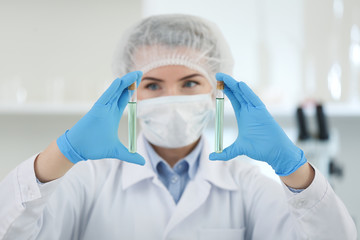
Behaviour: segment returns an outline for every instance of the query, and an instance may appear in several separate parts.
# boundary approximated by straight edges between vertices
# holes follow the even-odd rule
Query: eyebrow
[[[164,80],[152,77],[146,77],[141,80],[150,80],[154,81],[163,82]]]
[[[194,73],[196,74],[192,74],[184,77],[178,80],[181,81],[186,80],[190,78],[197,77],[197,76],[204,77],[200,74]],[[142,79],[145,80],[150,80],[159,82],[163,82],[164,80],[158,78],[150,77],[146,77]]]
[[[200,74],[194,73],[196,74],[192,74],[184,77],[179,80],[180,81],[182,81],[190,78],[197,77],[197,76],[204,77]]]

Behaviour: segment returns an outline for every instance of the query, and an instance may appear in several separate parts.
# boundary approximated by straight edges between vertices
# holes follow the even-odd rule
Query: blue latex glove
[[[142,165],[146,162],[143,157],[136,153],[130,153],[124,145],[120,141],[118,137],[118,130],[120,119],[127,104],[129,96],[127,87],[136,81],[138,86],[142,76],[142,72],[136,71],[127,74],[121,78],[115,79],[109,88],[103,94],[93,106],[89,112],[83,117],[69,130],[57,139],[57,144],[60,150],[72,163],[76,163],[80,161],[91,159],[114,158]]]
[[[253,159],[266,162],[274,169],[277,175],[284,176],[291,174],[295,171],[307,161],[302,150],[297,147],[287,136],[283,130],[273,118],[267,110],[265,106],[255,93],[243,82],[238,82],[231,77],[222,73],[217,73],[216,77],[218,81],[224,81],[225,85],[224,92],[231,102],[236,116],[238,128],[238,136],[234,143],[228,147],[224,149],[222,153],[211,153],[209,157],[212,160],[229,160],[241,155],[246,155]]]

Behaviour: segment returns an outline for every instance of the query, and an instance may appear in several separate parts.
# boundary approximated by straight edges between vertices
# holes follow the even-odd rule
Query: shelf
[[[0,104],[0,115],[82,115],[91,110],[92,104],[81,103],[67,104],[54,104],[36,103],[31,104]],[[330,104],[324,106],[324,110],[326,115],[334,117],[360,117],[360,105]],[[269,112],[275,117],[294,117],[296,110],[294,106],[283,105],[281,106],[272,106],[268,107]],[[230,102],[227,100],[224,110],[226,115],[233,115],[233,110]],[[305,113],[310,116],[315,114],[315,108],[309,108],[305,109]]]
[[[327,104],[329,105],[324,105],[324,112],[327,116],[336,117],[360,117],[360,104],[356,105],[340,104]],[[268,111],[275,117],[295,117],[296,111],[296,106],[282,105],[278,105],[274,106],[267,106]],[[229,104],[226,104],[224,109],[225,113],[223,114],[227,115],[231,115],[233,114],[233,110],[231,105],[230,102],[226,102]],[[315,115],[315,110],[314,106],[309,108],[305,108],[304,110],[307,115],[311,116]]]
[[[78,104],[80,103],[72,104],[45,104],[35,103],[33,104],[20,104],[16,105],[4,104],[0,104],[0,115],[79,115],[84,114],[89,111],[92,105],[90,104]]]
[[[324,112],[327,116],[336,117],[360,117],[360,104],[358,105],[340,104],[328,104],[323,106]],[[271,106],[269,107],[268,108],[269,112],[274,116],[281,117],[290,117],[294,116],[295,118],[296,111],[296,107],[292,106]],[[306,114],[312,116],[316,114],[316,112],[315,107],[312,107],[308,108],[304,108],[305,115]]]

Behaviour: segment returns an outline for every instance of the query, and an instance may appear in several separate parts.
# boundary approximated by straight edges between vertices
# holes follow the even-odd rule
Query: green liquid
[[[134,153],[136,152],[136,115],[137,103],[135,102],[129,102],[128,105],[128,130],[129,148],[129,152]]]
[[[223,150],[223,129],[224,109],[224,98],[216,98],[216,110],[215,129],[215,152],[217,153],[221,153]]]

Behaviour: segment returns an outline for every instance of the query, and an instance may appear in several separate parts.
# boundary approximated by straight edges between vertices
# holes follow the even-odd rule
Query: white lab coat
[[[40,239],[49,240],[84,239],[88,240],[135,239],[207,239],[287,239],[356,239],[356,231],[354,223],[340,199],[336,196],[329,184],[320,172],[316,170],[315,179],[307,189],[297,194],[263,176],[256,168],[239,159],[226,162],[213,162],[208,160],[209,151],[205,142],[198,171],[194,180],[189,182],[178,204],[174,200],[153,171],[148,160],[144,167],[113,159],[79,162],[63,178],[41,185],[37,184],[33,165],[35,156],[22,163],[3,180],[0,185],[0,239]],[[138,141],[138,152],[148,159],[143,142]]]

